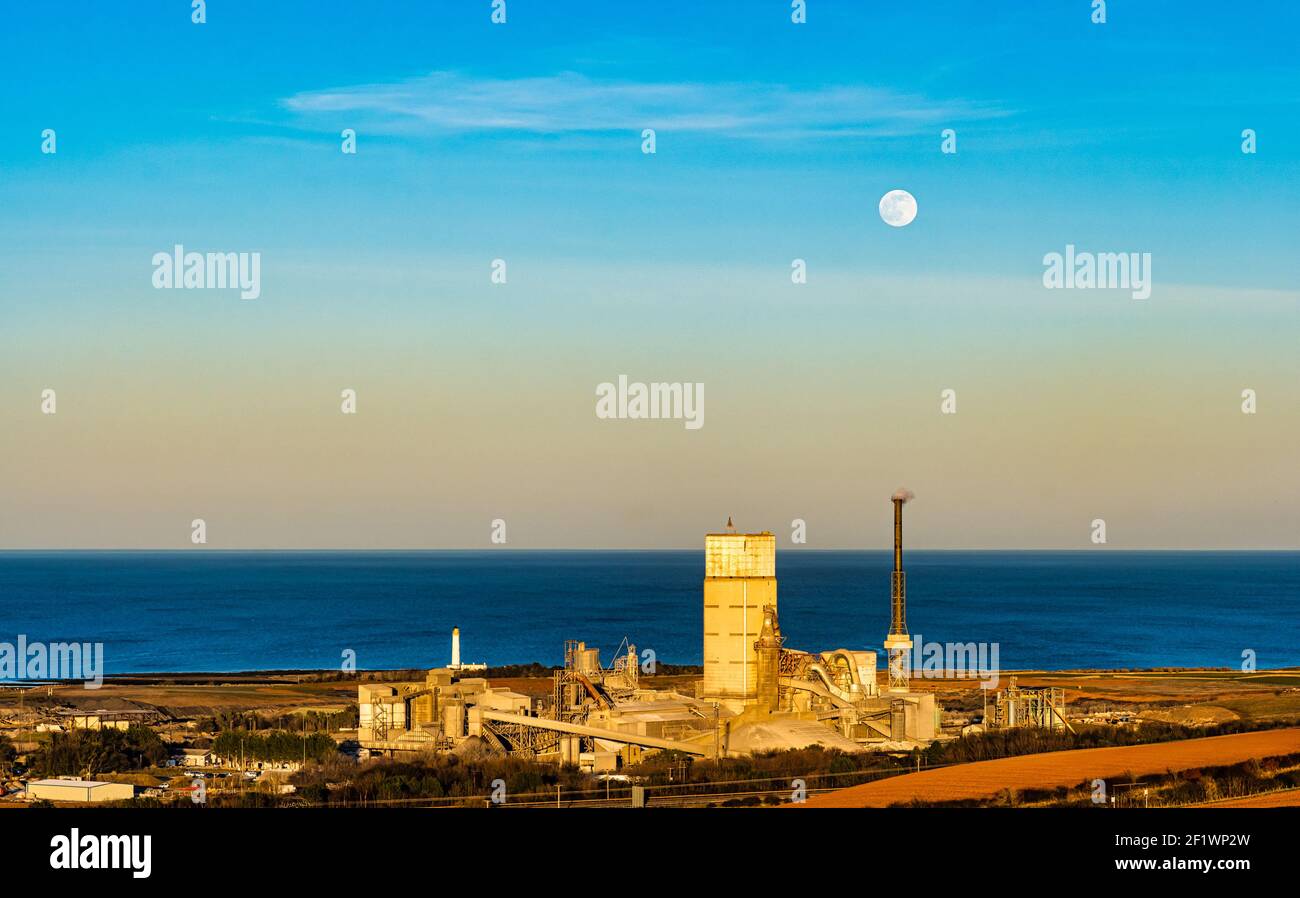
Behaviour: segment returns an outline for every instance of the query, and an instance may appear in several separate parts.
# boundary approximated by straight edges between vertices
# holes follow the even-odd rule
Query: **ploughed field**
[[[1300,807],[1300,789],[1289,789],[1281,791],[1247,797],[1206,803],[1197,807],[1230,808],[1262,808],[1285,807]]]
[[[1093,779],[1107,780],[1129,774],[1138,775],[1238,763],[1248,760],[1300,752],[1300,728],[1284,729],[1124,747],[1112,747],[1045,753],[957,765],[893,777],[816,796],[795,807],[883,807],[916,799],[932,802],[990,798],[1007,789],[1048,789],[1074,786]]]

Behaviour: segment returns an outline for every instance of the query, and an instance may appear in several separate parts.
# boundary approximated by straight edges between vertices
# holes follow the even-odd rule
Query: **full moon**
[[[882,219],[885,223],[893,227],[900,228],[908,225],[915,219],[917,212],[917,202],[913,195],[904,190],[897,189],[887,192],[881,199],[879,205],[879,212]]]

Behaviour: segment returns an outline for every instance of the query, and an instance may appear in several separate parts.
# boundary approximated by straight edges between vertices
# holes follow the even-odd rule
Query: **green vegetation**
[[[145,769],[163,764],[168,756],[168,749],[159,736],[146,725],[134,725],[125,731],[113,729],[93,730],[75,730],[65,733],[52,733],[49,742],[34,753],[30,767],[41,777],[76,776],[93,777],[101,773]]]
[[[482,806],[495,789],[495,780],[504,782],[504,795],[511,800],[550,800],[557,787],[569,794],[603,787],[595,778],[579,773],[574,767],[560,768],[526,759],[487,755],[470,759],[446,753],[409,761],[375,760],[356,766],[341,761],[312,766],[293,775],[289,781],[296,787],[296,801],[312,805],[343,806],[399,805],[405,803],[427,802],[446,805]]]
[[[0,735],[0,774],[8,775],[13,769],[17,754],[16,750],[8,736]]]
[[[1286,725],[1278,721],[1255,721],[1237,720],[1206,727],[1197,727],[1168,723],[1145,722],[1133,727],[1093,726],[1076,726],[1076,732],[1019,728],[968,735],[953,741],[935,743],[920,753],[924,764],[928,766],[989,760],[1035,753],[1116,746],[1125,746],[1258,731]]]
[[[1131,789],[1121,799],[1130,803],[1156,803],[1164,805],[1183,805],[1252,795],[1260,793],[1300,787],[1300,753],[1275,758],[1255,759],[1242,763],[1186,770],[1175,774],[1167,773],[1136,778],[1133,782],[1138,788]],[[1150,790],[1146,796],[1138,795],[1143,787]]]
[[[103,802],[99,804],[99,807],[115,808],[153,808],[166,807],[167,805],[159,799],[139,796],[131,799],[127,799]]]
[[[536,662],[521,664],[497,666],[490,667],[486,670],[481,672],[472,672],[466,675],[494,678],[540,678],[551,679],[553,674],[553,668]]]
[[[281,763],[306,760],[326,761],[337,755],[337,745],[333,739],[324,733],[313,733],[303,736],[280,730],[271,730],[267,732],[253,732],[227,729],[216,736],[212,748],[214,755],[223,759]]]

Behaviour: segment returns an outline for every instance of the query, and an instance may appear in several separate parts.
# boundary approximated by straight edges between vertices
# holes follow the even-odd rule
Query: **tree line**
[[[31,769],[43,777],[70,776],[92,777],[107,772],[138,770],[162,765],[169,756],[168,748],[161,738],[147,726],[136,724],[126,729],[74,730],[63,733],[52,733],[49,742],[32,754]]]
[[[213,754],[227,762],[246,761],[280,763],[306,760],[325,761],[337,755],[337,745],[331,737],[323,733],[311,733],[304,736],[282,730],[255,732],[236,730],[225,730],[215,737],[212,747]]]

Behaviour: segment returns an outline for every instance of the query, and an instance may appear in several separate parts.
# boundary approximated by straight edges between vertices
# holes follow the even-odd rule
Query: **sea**
[[[565,639],[600,647],[605,664],[625,639],[663,663],[701,664],[703,551],[191,551],[170,552],[82,551],[0,551],[0,643],[102,642],[105,673],[204,672],[340,668],[350,652],[361,669],[434,667],[449,663],[451,629],[460,627],[463,661],[501,665],[562,662]],[[996,643],[1001,669],[1145,668],[1179,666],[1240,668],[1247,658],[1262,669],[1300,665],[1300,552],[1087,551],[911,551],[906,556],[909,629],[927,643]],[[787,647],[813,651],[879,649],[889,625],[890,552],[786,550],[777,559],[779,617]]]

